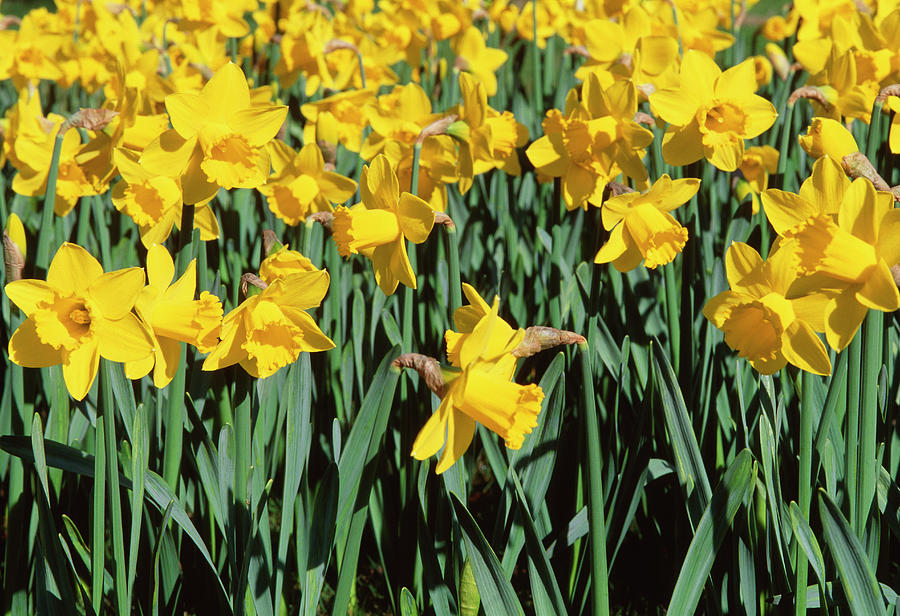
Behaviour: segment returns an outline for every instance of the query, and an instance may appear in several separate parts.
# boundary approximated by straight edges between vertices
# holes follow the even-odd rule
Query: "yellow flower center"
[[[168,205],[153,185],[145,180],[131,185],[125,190],[128,203],[126,213],[132,217],[136,224],[143,226],[151,225],[161,219]]]
[[[643,255],[645,260],[645,267],[652,269],[672,262],[677,254],[681,252],[688,238],[688,231],[669,215],[664,213],[650,204],[642,204],[632,210],[628,215],[625,222],[627,230]]]
[[[38,305],[30,316],[34,320],[36,333],[42,342],[56,349],[63,349],[71,351],[77,348],[91,335],[92,313],[85,300],[76,296],[62,297],[56,296],[53,301],[42,302]]]
[[[706,111],[706,116],[702,124],[706,132],[743,134],[746,118],[744,111],[737,104],[725,102],[727,103],[721,103],[707,110]]]
[[[226,133],[204,146],[204,159],[201,164],[201,168],[211,181],[226,189],[237,187],[256,187],[265,182],[269,164],[260,165],[262,153],[256,148],[252,147],[244,136],[234,133]],[[201,143],[207,141],[201,134]],[[267,156],[263,162],[268,162]]]
[[[726,343],[733,349],[738,351],[740,357],[753,361],[762,361],[774,359],[781,348],[781,337],[783,330],[782,322],[778,313],[762,301],[754,300],[733,307],[722,326]]]
[[[245,319],[247,337],[241,348],[247,352],[249,357],[256,361],[260,376],[267,376],[296,360],[300,353],[303,340],[303,331],[287,317],[276,304],[270,301],[260,301]]]

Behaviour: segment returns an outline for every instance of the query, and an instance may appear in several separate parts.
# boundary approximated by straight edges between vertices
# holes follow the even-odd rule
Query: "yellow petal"
[[[476,426],[476,422],[464,413],[454,409],[450,412],[447,423],[447,439],[445,448],[435,470],[436,474],[441,474],[452,466],[467,450],[473,438]]]
[[[274,138],[284,122],[287,115],[287,106],[255,106],[240,110],[229,119],[229,125],[232,129],[245,137],[250,145],[254,147],[262,147]]]
[[[150,247],[147,254],[147,264],[148,284],[154,286],[159,287],[160,291],[165,289],[170,284],[174,277],[175,273],[174,262],[169,253],[164,246],[157,244]]]
[[[21,366],[31,368],[38,368],[47,367],[61,363],[62,359],[62,352],[50,345],[44,343],[37,334],[34,321],[28,318],[16,329],[9,342],[8,349],[10,360]]]
[[[402,193],[399,200],[398,213],[399,225],[404,236],[416,245],[425,241],[433,228],[435,216],[434,210],[422,199],[409,193]]]
[[[134,314],[127,314],[119,320],[100,319],[93,324],[99,352],[101,356],[113,361],[122,362],[143,359],[152,353],[154,343],[144,324]]]
[[[761,194],[761,201],[767,218],[777,234],[781,235],[804,222],[810,217],[818,213],[818,208],[796,194],[776,189],[768,189]]]
[[[844,292],[830,301],[826,309],[825,320],[825,328],[826,338],[830,346],[837,351],[841,351],[848,345],[859,328],[867,312],[867,308],[856,300],[853,292]]]
[[[304,311],[287,306],[283,306],[282,311],[303,331],[303,339],[301,345],[301,351],[306,352],[313,352],[326,351],[335,347],[334,342],[322,332],[312,317]]]
[[[22,279],[8,283],[5,287],[5,291],[10,300],[15,304],[27,315],[31,314],[37,304],[41,302],[51,301],[56,297],[53,288],[45,281],[29,279]]]
[[[103,269],[99,262],[83,248],[77,245],[65,242],[58,250],[49,267],[47,275],[47,281],[49,285],[64,295],[72,294],[81,296],[85,296],[90,285],[103,274]]]
[[[726,274],[730,285],[734,287],[746,276],[753,270],[762,264],[763,260],[757,251],[751,246],[742,242],[733,242],[729,248],[725,258],[726,270]]]
[[[319,306],[327,293],[330,282],[330,276],[326,270],[319,270],[315,271],[303,271],[290,274],[272,284],[279,290],[279,303],[288,306],[294,307],[303,310]]]
[[[865,282],[856,293],[855,298],[862,304],[870,308],[887,312],[891,312],[900,308],[900,293],[889,268],[882,259],[870,273]]]
[[[697,161],[704,157],[702,138],[697,121],[695,120],[680,128],[669,127],[664,135],[662,149],[664,160],[669,164],[675,166],[683,166]]]
[[[96,340],[90,340],[74,350],[69,352],[63,363],[63,377],[70,395],[75,399],[80,401],[86,396],[96,378],[100,357]]]
[[[822,342],[809,325],[796,319],[786,330],[782,338],[782,353],[788,362],[808,372],[825,376],[831,374],[831,365],[827,350]]]
[[[96,304],[105,318],[115,320],[120,319],[125,315],[130,312],[144,284],[144,269],[134,267],[106,273],[94,280],[88,290],[87,294]]]
[[[419,432],[412,446],[411,456],[418,460],[425,460],[438,452],[445,442],[446,436],[446,424],[452,411],[449,402],[449,397],[445,397],[438,409],[431,415]]]
[[[251,102],[248,83],[241,69],[231,61],[220,68],[204,87],[200,95],[209,102],[210,111],[208,121],[226,123],[235,113],[250,106]]]
[[[177,93],[166,96],[165,105],[174,129],[183,139],[195,138],[200,129],[208,123],[213,115],[213,112],[205,98],[200,93]]]

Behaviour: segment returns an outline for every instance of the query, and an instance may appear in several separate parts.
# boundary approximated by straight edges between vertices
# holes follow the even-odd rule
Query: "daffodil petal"
[[[831,374],[831,365],[827,350],[825,346],[809,325],[796,319],[786,330],[782,336],[782,353],[788,362],[808,372],[825,376]]]
[[[66,242],[58,250],[49,267],[47,275],[47,283],[62,294],[72,294],[84,296],[92,283],[103,274],[103,269],[99,262],[83,248],[77,245]]]
[[[830,346],[837,351],[841,351],[848,345],[859,328],[868,310],[865,306],[856,300],[853,292],[844,292],[832,299],[827,306],[825,316],[825,328],[826,338]]]
[[[144,269],[133,267],[106,273],[94,280],[88,291],[89,297],[96,303],[104,317],[113,320],[120,319],[130,312],[144,284]]]
[[[100,357],[96,341],[90,341],[69,352],[63,364],[63,377],[70,395],[75,399],[80,401],[86,396],[97,375]]]
[[[882,259],[875,267],[859,290],[855,294],[855,299],[868,308],[889,312],[897,310],[900,306],[900,293],[889,268]]]
[[[54,288],[48,283],[44,281],[31,279],[22,279],[8,283],[5,287],[5,293],[14,304],[24,313],[29,316],[39,302],[52,301],[55,296]]]
[[[439,407],[429,418],[419,432],[412,446],[411,456],[418,460],[424,460],[436,454],[445,443],[446,435],[446,423],[452,410],[449,403],[449,398],[445,398]]]
[[[434,211],[429,204],[420,198],[409,193],[402,193],[399,198],[398,215],[400,228],[404,236],[415,244],[419,244],[425,241],[433,228],[435,216]]]
[[[15,331],[9,341],[8,349],[10,360],[21,366],[31,368],[39,368],[52,366],[62,362],[62,352],[43,342],[38,335],[35,328],[35,322],[29,318],[24,321]]]

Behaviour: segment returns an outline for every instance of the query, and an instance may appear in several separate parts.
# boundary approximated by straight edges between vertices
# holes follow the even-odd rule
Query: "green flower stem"
[[[115,265],[112,261],[111,256],[111,243],[110,239],[109,226],[106,215],[106,211],[103,198],[97,195],[92,198],[93,215],[95,222],[95,226],[100,246],[101,260],[106,271],[113,269]]]
[[[884,141],[882,137],[882,123],[883,115],[881,102],[876,101],[873,106],[871,117],[868,127],[865,150],[866,155],[873,165],[877,165],[877,155],[881,146]]]
[[[178,494],[178,483],[183,446],[184,418],[184,404],[186,384],[186,345],[181,343],[178,368],[167,390],[165,425],[165,437],[163,467],[163,477],[174,493]]]
[[[446,229],[448,240],[449,270],[450,317],[450,322],[453,322],[452,317],[456,309],[462,306],[461,279],[459,261],[459,234],[456,225],[446,225]]]
[[[602,480],[602,464],[592,371],[591,366],[590,350],[586,343],[580,343],[579,348],[581,359],[584,395],[585,397],[584,416],[588,455],[588,503],[592,575],[592,613],[600,616],[609,614],[609,602],[608,573],[606,547],[606,531],[604,511],[604,494]]]
[[[184,272],[190,259],[191,247],[191,240],[193,233],[195,206],[185,204],[182,208],[180,226],[178,237],[177,253],[176,258],[176,274],[179,275]]]
[[[104,560],[105,552],[105,527],[106,471],[106,450],[104,445],[105,425],[104,417],[100,414],[96,421],[94,472],[92,544],[91,587],[91,602],[95,614],[100,614],[103,597],[103,587],[105,568]]]
[[[860,410],[859,437],[858,441],[857,494],[856,504],[858,521],[861,532],[866,526],[874,499],[877,474],[877,461],[876,457],[878,413],[877,393],[879,374],[882,365],[883,335],[884,330],[883,313],[877,310],[869,310],[862,331],[862,372],[859,392]]]
[[[673,369],[678,375],[680,366],[680,349],[681,345],[680,336],[679,304],[680,300],[676,284],[674,268],[674,264],[670,263],[662,267],[664,274],[664,283],[666,303],[666,316],[670,339],[670,349],[673,366]]]
[[[845,488],[849,500],[848,507],[850,516],[849,521],[851,526],[857,537],[861,537],[865,522],[859,519],[859,509],[857,505],[858,493],[858,447],[860,416],[860,399],[861,359],[861,337],[856,335],[845,352],[849,353],[848,359],[847,385],[846,390],[847,414],[845,438],[846,447],[845,454]]]
[[[533,88],[532,105],[533,109],[532,116],[532,121],[534,125],[534,134],[540,134],[540,127],[544,109],[543,104],[543,92],[541,76],[540,55],[540,50],[538,44],[538,26],[537,9],[538,5],[537,0],[532,0],[532,31],[533,35],[532,48],[532,82]]]
[[[412,334],[413,326],[412,322],[414,309],[413,302],[414,290],[408,287],[404,287],[404,294],[401,339],[402,353],[412,352]],[[421,147],[422,137],[420,136],[414,145],[412,166],[411,170],[410,191],[412,195],[418,196],[418,191]],[[408,246],[409,262],[414,273],[417,269],[417,257],[415,245]]]
[[[63,124],[59,129],[55,138],[50,168],[48,174],[36,255],[36,268],[46,270],[50,262],[50,253],[55,233],[54,232],[55,227],[53,223],[54,209],[61,148],[67,125]]]
[[[813,395],[813,375],[809,373],[802,373],[801,385],[799,460],[798,482],[799,486],[798,503],[801,511],[807,520],[809,519],[811,498],[813,488],[811,475],[812,471],[812,461],[813,423],[814,415],[821,412],[815,406]],[[807,606],[808,563],[806,553],[797,541],[797,551],[795,563],[796,596],[795,605],[795,615],[806,614]]]
[[[112,390],[113,370],[118,368],[109,360],[101,359],[101,401],[104,417],[105,452],[109,502],[110,524],[113,546],[113,559],[115,564],[114,587],[116,598],[117,613],[126,614],[131,612],[127,599],[127,577],[125,568],[126,564],[122,526],[122,516],[119,484],[118,479],[119,472],[117,440],[115,425],[115,398]]]

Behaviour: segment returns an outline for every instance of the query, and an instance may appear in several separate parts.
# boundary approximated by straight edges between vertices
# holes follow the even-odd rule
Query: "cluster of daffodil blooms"
[[[722,70],[714,54],[731,47],[732,2],[667,3],[403,1],[347,1],[338,12],[306,1],[132,2],[116,6],[70,0],[58,2],[57,13],[36,8],[0,36],[8,52],[0,61],[0,78],[13,80],[20,96],[4,117],[3,158],[17,170],[11,188],[20,195],[39,196],[55,185],[55,214],[66,217],[82,197],[110,192],[113,205],[137,224],[147,254],[146,275],[137,267],[106,273],[85,250],[67,242],[59,248],[44,281],[10,282],[6,292],[28,317],[9,343],[11,361],[33,367],[61,364],[70,394],[82,400],[93,383],[100,356],[123,363],[133,380],[150,373],[157,388],[173,380],[182,341],[205,353],[205,371],[240,364],[251,376],[265,378],[307,351],[326,351],[335,345],[306,311],[322,304],[330,277],[299,253],[280,246],[265,258],[245,300],[223,317],[222,302],[204,289],[197,300],[195,262],[173,283],[176,268],[163,243],[187,219],[207,242],[221,233],[212,201],[220,190],[256,189],[274,215],[291,227],[314,219],[327,225],[340,256],[362,255],[371,261],[376,283],[386,295],[417,285],[408,245],[425,243],[448,202],[448,189],[466,194],[477,176],[496,170],[520,176],[522,151],[541,181],[557,180],[567,210],[598,208],[607,237],[594,259],[626,272],[642,265],[650,270],[671,263],[691,238],[672,212],[695,197],[701,182],[682,173],[649,176],[647,158],[657,155],[673,169],[697,163],[739,175],[736,193],[753,196],[778,236],[766,259],[745,243],[729,247],[725,265],[732,289],[712,298],[702,313],[725,333],[725,340],[763,374],[788,364],[823,375],[832,367],[820,333],[837,352],[846,347],[869,308],[894,311],[900,300],[890,269],[900,260],[892,195],[863,178],[847,179],[839,157],[856,152],[835,120],[868,120],[879,89],[899,79],[898,9],[865,15],[851,2],[796,2],[788,18],[773,17],[762,30],[774,42],[798,31],[794,55],[810,76],[805,94],[819,116],[801,141],[819,159],[798,194],[767,188],[780,154],[770,145],[747,145],[772,127],[779,111],[755,91],[791,69],[780,46]],[[513,330],[469,285],[464,290],[471,303],[454,314],[457,332],[446,332],[450,364],[440,406],[417,437],[412,455],[423,460],[445,446],[437,472],[447,469],[468,446],[477,420],[517,447],[535,422],[543,394],[539,387],[511,382],[523,330]],[[557,34],[584,60],[562,110],[547,109],[540,134],[532,135],[511,113],[487,104],[499,89],[495,71],[509,59],[505,51],[487,46],[485,30],[544,45]],[[73,130],[63,116],[46,112],[36,84],[43,79],[90,92],[108,115],[104,124]],[[289,108],[277,98],[301,82],[302,146],[293,149],[284,129]],[[253,83],[229,57],[256,58],[281,85]],[[334,171],[337,146],[360,158],[359,182]],[[458,105],[434,110],[430,90],[437,84],[458,89]],[[436,46],[447,40],[457,59],[452,70],[434,60]],[[890,149],[900,151],[900,129],[891,131]],[[58,141],[58,177],[48,178]],[[403,62],[411,69],[407,84],[398,77]],[[900,98],[889,97],[886,108],[900,110]]]

